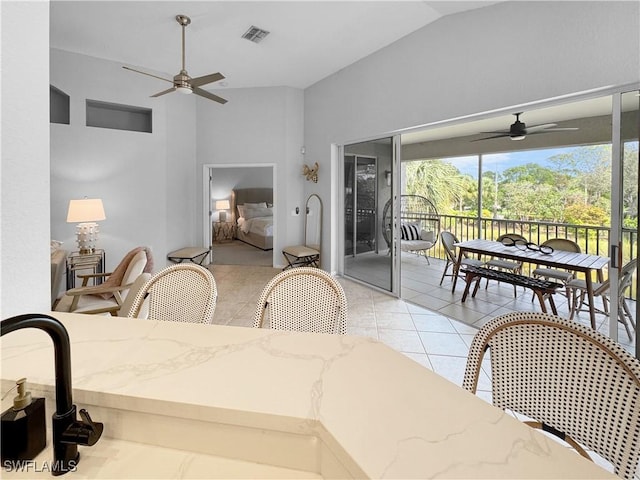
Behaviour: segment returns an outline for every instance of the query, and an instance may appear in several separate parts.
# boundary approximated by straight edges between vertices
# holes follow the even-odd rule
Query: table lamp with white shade
[[[230,204],[229,200],[219,200],[215,202],[215,207],[219,212],[219,221],[222,222],[226,222],[227,212],[225,211],[230,209]]]
[[[99,231],[97,221],[106,220],[103,204],[101,199],[91,199],[85,198],[77,200],[70,200],[69,205],[67,219],[67,223],[78,223],[76,230],[77,242],[80,254],[90,254],[95,252],[96,245]]]

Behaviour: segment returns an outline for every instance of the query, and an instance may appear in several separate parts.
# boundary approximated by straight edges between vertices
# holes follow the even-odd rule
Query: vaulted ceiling
[[[224,81],[206,88],[235,88],[281,86],[305,88],[432,22],[444,16],[499,3],[495,1],[383,1],[122,1],[53,1],[50,5],[50,42],[52,47],[124,63],[134,67],[142,67],[172,76],[179,72],[181,61],[181,28],[175,19],[178,14],[190,16],[192,22],[186,29],[186,67],[192,78],[218,71],[226,77]],[[253,25],[270,32],[260,43],[253,43],[241,37]]]

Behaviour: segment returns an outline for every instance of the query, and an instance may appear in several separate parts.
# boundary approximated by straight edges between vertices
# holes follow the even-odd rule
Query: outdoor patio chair
[[[541,278],[558,280],[565,285],[574,278],[575,272],[571,271],[552,268],[543,268],[538,266],[532,271],[532,276]],[[543,246],[548,246],[554,249],[554,251],[561,251],[581,253],[581,248],[577,243],[569,239],[563,238],[553,238],[547,240],[540,245]],[[571,308],[571,300],[570,289],[566,286],[566,296],[569,303],[569,308]]]
[[[399,246],[401,251],[414,253],[424,257],[429,265],[428,251],[436,245],[440,231],[440,217],[434,203],[421,195],[400,195],[400,220],[401,238]],[[382,234],[390,253],[392,244],[392,227],[393,219],[392,202],[390,198],[383,207],[382,226]]]
[[[475,394],[486,350],[490,351],[490,370],[493,405],[527,417],[526,424],[557,436],[567,442],[586,458],[590,458],[585,447],[611,462],[617,475],[623,478],[634,478],[640,455],[640,362],[614,341],[586,326],[548,314],[533,312],[515,312],[496,317],[482,327],[472,340],[462,387]]]
[[[339,334],[346,334],[347,300],[342,286],[328,273],[318,268],[308,267],[298,267],[282,271],[270,280],[264,288],[257,302],[253,327],[258,328],[268,326],[273,329],[320,333]]]
[[[445,251],[446,256],[445,261],[446,261],[442,276],[439,285],[441,285],[446,275],[453,277],[452,294],[455,290],[457,278],[455,274],[457,268],[458,257],[456,252],[456,248],[454,244],[460,242],[450,231],[442,231],[440,235],[442,245]],[[480,267],[484,265],[483,261],[469,257],[465,254],[462,259],[461,265],[466,265]],[[465,278],[460,272],[458,276],[463,279]],[[446,272],[450,269],[450,274]]]
[[[508,271],[517,274],[521,274],[522,268],[522,263],[492,257],[484,264],[488,268],[494,268],[501,271]],[[514,242],[518,240],[527,241],[523,236],[516,233],[501,234],[496,240],[501,243],[508,238]],[[489,279],[486,280],[485,289],[488,288]],[[514,284],[514,297],[516,296],[517,290]]]
[[[152,320],[211,324],[217,301],[217,285],[211,272],[202,266],[192,263],[183,263],[165,268],[152,276],[138,292],[126,316],[133,318],[147,318]]]
[[[634,273],[637,268],[637,259],[633,259],[622,267],[619,277],[618,288],[618,321],[624,326],[630,341],[632,338],[632,334],[630,325],[635,332],[636,324],[633,315],[626,301],[625,295],[625,291],[631,287]],[[567,288],[572,292],[570,319],[573,319],[576,313],[583,311],[588,311],[589,306],[586,291],[586,281],[582,279],[574,279],[567,283]],[[601,283],[599,282],[593,282],[593,295],[594,299],[599,296],[602,300],[602,308],[599,308],[594,305],[594,310],[598,313],[610,316],[609,310],[610,280],[608,279]]]

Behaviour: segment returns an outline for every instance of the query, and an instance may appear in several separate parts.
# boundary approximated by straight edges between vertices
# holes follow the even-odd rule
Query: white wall
[[[386,134],[400,129],[608,86],[631,83],[640,79],[640,45],[638,41],[640,2],[507,2],[443,18],[321,81],[305,90],[305,143],[308,155],[320,163],[322,172],[331,168],[331,143],[349,143]],[[325,201],[325,212],[330,211],[332,201],[338,194],[328,175],[321,175],[319,184],[312,190]],[[323,257],[328,258],[331,229],[326,216],[323,227]],[[337,258],[323,264],[335,270]]]
[[[0,2],[2,77],[2,102],[0,194],[0,318],[31,312],[46,312],[50,310],[49,179],[49,50],[48,46],[49,26],[49,2]]]
[[[276,267],[284,265],[281,253],[283,246],[303,242],[303,216],[292,216],[291,211],[304,205],[305,200],[303,192],[305,182],[302,172],[303,156],[300,151],[303,144],[303,94],[302,90],[287,87],[236,89],[222,90],[217,93],[229,102],[222,106],[203,99],[197,99],[197,157],[199,165],[234,164],[274,164],[274,205],[275,213],[274,252],[273,262]],[[202,218],[202,204],[199,209]]]
[[[99,223],[101,231],[98,246],[105,249],[107,257],[106,268],[110,272],[130,249],[142,245],[152,247],[156,270],[167,265],[166,254],[173,249],[200,244],[196,226],[196,195],[197,171],[195,167],[195,99],[180,95],[169,95],[150,99],[150,95],[166,86],[157,80],[122,69],[122,64],[68,52],[51,49],[51,83],[70,96],[70,125],[51,124],[51,237],[63,241],[67,250],[75,250],[75,224],[66,224],[68,201],[76,197],[102,198],[107,219]],[[85,126],[85,99],[90,99],[153,109],[152,133],[147,133]]]
[[[232,189],[237,188],[270,188],[273,186],[271,166],[248,167],[226,167],[212,168],[212,172],[213,182],[211,191],[213,200],[230,199]]]

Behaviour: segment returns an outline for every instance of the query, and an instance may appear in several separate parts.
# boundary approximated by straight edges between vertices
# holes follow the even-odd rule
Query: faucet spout
[[[53,417],[53,440],[54,460],[52,470],[52,475],[61,475],[73,470],[79,461],[78,444],[91,445],[95,444],[102,433],[103,425],[92,421],[86,410],[80,410],[84,422],[77,421],[76,414],[76,407],[72,402],[71,361],[69,335],[63,324],[55,318],[41,314],[26,314],[13,317],[0,322],[0,336],[25,328],[36,328],[45,331],[52,339],[54,346],[55,375],[56,411]]]

